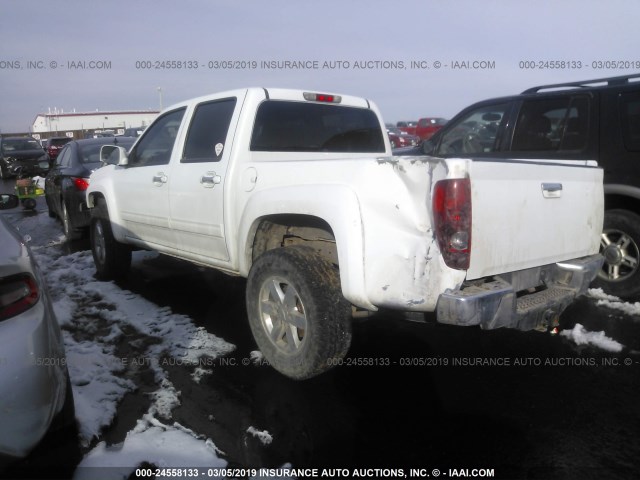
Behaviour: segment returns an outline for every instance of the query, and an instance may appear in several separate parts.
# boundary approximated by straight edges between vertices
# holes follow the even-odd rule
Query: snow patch
[[[272,435],[267,431],[261,431],[252,426],[247,429],[247,433],[248,433],[255,437],[259,439],[262,444],[266,446],[272,443],[273,439]]]
[[[623,345],[605,335],[605,332],[590,332],[585,329],[585,327],[580,324],[576,324],[572,330],[564,330],[559,334],[573,341],[578,345],[590,345],[612,352],[620,352],[624,347]]]
[[[635,316],[640,316],[640,302],[631,303],[625,302],[619,298],[611,295],[606,294],[600,289],[588,289],[588,295],[592,298],[598,300],[596,304],[598,306],[602,306],[613,309],[619,310],[628,315]]]

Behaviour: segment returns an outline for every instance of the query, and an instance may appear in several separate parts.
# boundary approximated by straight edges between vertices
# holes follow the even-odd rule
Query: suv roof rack
[[[584,88],[602,86],[597,84],[604,84],[609,86],[622,85],[628,84],[631,79],[640,78],[640,74],[633,74],[631,75],[619,76],[583,81],[571,82],[539,86],[530,88],[522,92],[523,94],[536,93],[542,90],[556,89],[569,87]]]

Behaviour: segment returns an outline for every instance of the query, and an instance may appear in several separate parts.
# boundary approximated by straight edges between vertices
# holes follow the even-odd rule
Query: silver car
[[[30,251],[18,233],[0,215],[0,468],[14,459],[25,457],[54,425],[65,426],[74,422],[74,406],[66,363],[63,339],[44,282]],[[17,204],[18,198],[12,195],[0,195],[0,209],[5,209]]]

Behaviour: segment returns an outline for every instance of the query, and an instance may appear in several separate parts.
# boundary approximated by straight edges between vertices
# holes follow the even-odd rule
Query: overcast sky
[[[364,96],[378,104],[386,121],[413,120],[423,116],[450,117],[474,101],[516,93],[535,85],[628,74],[640,72],[640,1],[546,0],[525,3],[513,0],[321,0],[113,0],[97,2],[84,0],[1,0],[0,5],[0,132],[27,132],[37,114],[55,110],[74,111],[158,109],[161,96],[164,107],[187,98],[244,86],[291,87]],[[262,61],[318,61],[316,69],[264,68]],[[189,68],[163,68],[162,61],[192,62]],[[342,62],[342,68],[323,68],[326,62]],[[92,62],[103,62],[104,69],[92,69]],[[612,61],[623,61],[622,68],[613,68]]]

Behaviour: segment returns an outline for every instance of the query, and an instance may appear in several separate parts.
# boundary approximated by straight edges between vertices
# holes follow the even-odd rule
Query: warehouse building
[[[101,134],[107,134],[122,135],[127,128],[147,127],[158,115],[160,111],[145,110],[143,111],[101,111],[82,113],[65,113],[56,111],[37,115],[32,125],[31,132],[32,136],[40,140],[60,136],[65,136],[77,139],[85,138]]]

